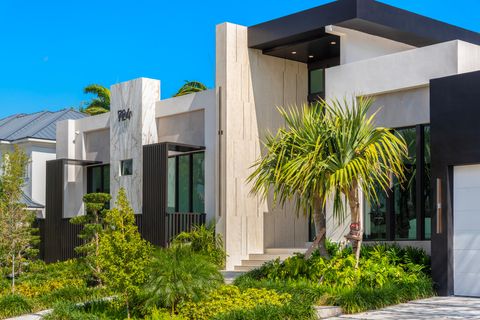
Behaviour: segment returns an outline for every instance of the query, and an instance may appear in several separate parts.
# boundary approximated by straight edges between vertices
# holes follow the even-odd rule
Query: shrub
[[[431,280],[427,276],[423,276],[414,281],[407,281],[389,282],[380,288],[372,288],[360,286],[353,288],[346,288],[334,290],[324,296],[324,303],[330,305],[336,305],[341,307],[345,313],[354,313],[381,308],[391,305],[428,297],[433,296],[433,288]]]
[[[92,314],[88,314],[82,311],[81,308],[70,302],[60,302],[55,305],[53,312],[43,317],[44,320],[98,320],[98,317]]]
[[[298,305],[317,304],[340,305],[347,313],[358,312],[383,307],[388,305],[425,297],[433,296],[433,285],[426,265],[430,260],[423,250],[412,248],[403,249],[394,245],[377,245],[364,248],[358,269],[355,268],[355,259],[351,253],[351,249],[340,250],[331,245],[327,247],[331,256],[330,258],[321,257],[316,252],[310,259],[305,260],[303,255],[299,254],[289,258],[282,262],[278,260],[268,262],[261,267],[245,274],[236,279],[234,284],[243,289],[248,288],[263,288],[272,289],[280,293],[289,293],[292,297],[292,306],[296,300]],[[246,319],[253,316],[252,310],[230,313],[231,319]],[[283,313],[279,310],[259,310],[260,314],[267,311],[273,319]]]
[[[238,310],[250,310],[264,306],[279,307],[289,302],[292,297],[288,294],[279,294],[272,290],[251,288],[247,289],[242,292],[237,286],[223,286],[213,292],[205,299],[199,302],[189,302],[182,304],[179,310],[179,314],[187,319],[202,320],[210,319],[221,314],[228,313]]]
[[[150,279],[145,287],[145,293],[148,297],[146,301],[147,307],[152,305],[174,309],[178,303],[189,301],[197,301],[206,296],[212,290],[216,288],[223,282],[223,278],[214,264],[210,262],[203,256],[195,253],[187,246],[178,245],[170,248],[159,250],[156,254],[150,270]]]
[[[151,311],[151,313],[145,317],[145,320],[189,320],[179,315],[171,314],[168,310],[162,309],[157,309],[155,306]]]
[[[25,298],[19,295],[8,294],[0,298],[0,317],[8,317],[28,313],[32,311],[31,303]]]
[[[192,251],[205,256],[208,260],[216,265],[220,268],[223,268],[225,264],[226,254],[224,249],[223,242],[221,235],[215,233],[215,229],[213,224],[208,225],[210,226],[200,225],[194,226],[190,232],[183,232],[177,235],[173,241],[173,245],[183,244],[187,244],[191,246]]]

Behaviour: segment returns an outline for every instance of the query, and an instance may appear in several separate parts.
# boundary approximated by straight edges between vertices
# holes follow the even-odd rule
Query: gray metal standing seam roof
[[[48,140],[56,140],[56,122],[69,119],[73,120],[87,117],[87,115],[73,109],[65,109],[58,111],[45,111],[29,114],[17,114],[1,119],[0,120],[0,140],[7,141],[13,141],[28,138],[32,138]]]

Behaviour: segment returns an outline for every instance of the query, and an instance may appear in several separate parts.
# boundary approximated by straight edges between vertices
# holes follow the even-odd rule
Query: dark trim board
[[[339,0],[327,4],[293,14],[252,26],[248,28],[248,46],[252,48],[264,50],[299,42],[325,37],[325,26],[336,25],[419,47],[425,46],[452,40],[461,40],[480,45],[480,33],[471,31],[417,14],[372,0]]]
[[[453,295],[453,175],[453,167],[459,165],[473,164],[480,163],[480,128],[479,124],[480,114],[480,72],[473,72],[444,78],[431,80],[430,85],[431,150],[432,166],[432,190],[436,190],[436,178],[441,179],[442,195],[441,205],[442,209],[441,215],[443,228],[440,233],[436,232],[438,222],[436,212],[433,213],[432,222],[432,275],[440,295]],[[437,203],[436,191],[434,193],[434,203]]]

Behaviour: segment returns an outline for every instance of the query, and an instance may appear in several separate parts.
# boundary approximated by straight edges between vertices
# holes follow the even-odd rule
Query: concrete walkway
[[[408,303],[397,305],[374,311],[331,318],[328,319],[387,319],[391,320],[402,319],[462,319],[480,319],[480,298],[452,297],[434,297],[432,298],[414,301]]]
[[[28,314],[12,318],[6,319],[7,320],[35,320],[42,319],[42,316],[49,314],[52,310],[43,310],[45,311],[40,311],[36,313],[30,314]]]

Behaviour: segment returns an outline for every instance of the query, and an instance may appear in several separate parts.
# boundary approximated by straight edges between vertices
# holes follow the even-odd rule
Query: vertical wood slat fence
[[[193,226],[198,225],[204,225],[206,221],[206,213],[181,213],[177,212],[175,213],[167,213],[166,218],[166,239],[167,245],[172,241],[174,237],[184,231],[188,232],[192,230]]]

